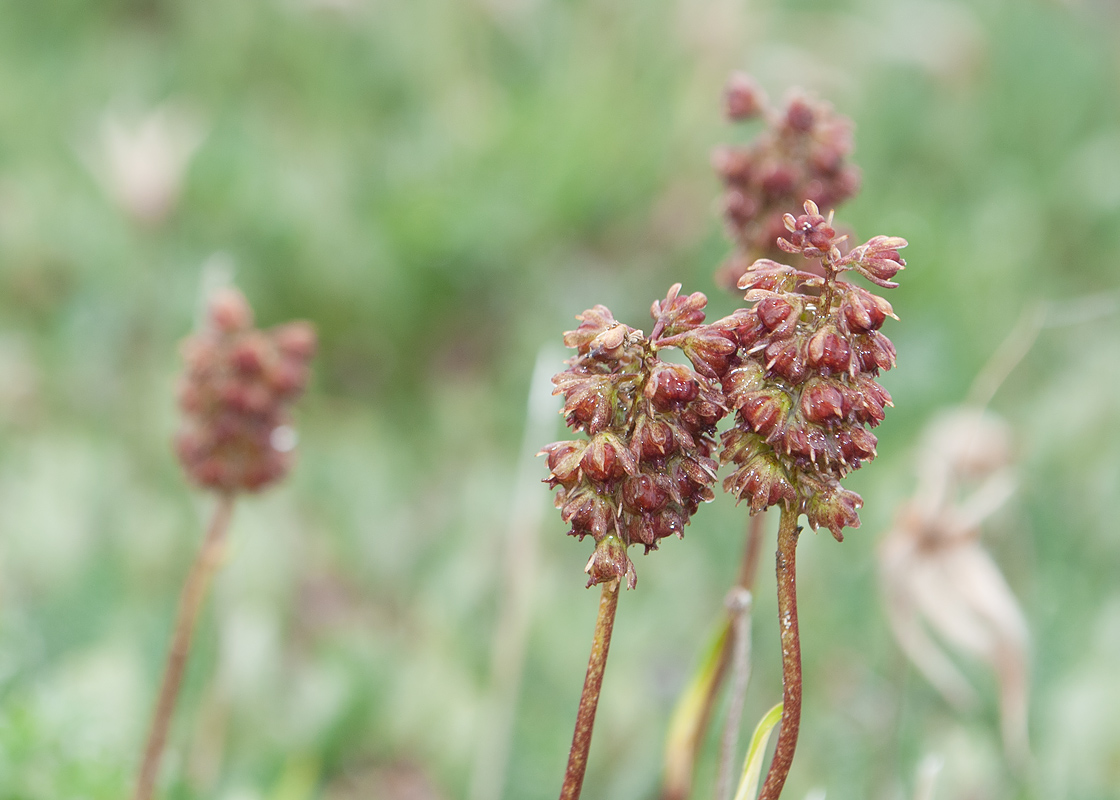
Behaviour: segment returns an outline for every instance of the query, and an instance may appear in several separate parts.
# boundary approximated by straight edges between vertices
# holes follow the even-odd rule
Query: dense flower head
[[[593,537],[597,546],[586,568],[590,585],[624,577],[632,588],[636,581],[633,565],[626,553],[629,545],[640,544],[649,552],[667,535],[680,535],[700,503],[712,500],[717,464],[713,456],[715,424],[727,413],[717,375],[725,371],[737,347],[733,334],[704,323],[704,294],[680,295],[680,283],[650,309],[655,324],[650,335],[615,320],[609,309],[599,304],[578,316],[579,327],[564,334],[565,345],[576,350],[566,369],[553,378],[556,393],[564,396],[563,412],[570,428],[588,437],[549,444],[541,452],[548,457],[549,483],[556,491],[556,504],[572,535]],[[658,352],[671,347],[683,350],[693,367],[661,360]]]
[[[713,155],[713,165],[725,184],[722,206],[728,230],[736,243],[736,251],[720,270],[717,279],[731,289],[753,261],[761,257],[780,258],[774,242],[784,233],[783,215],[797,210],[804,199],[809,198],[822,207],[833,207],[856,194],[860,185],[859,171],[847,161],[852,151],[852,122],[827,104],[800,93],[791,94],[782,107],[771,106],[752,77],[737,72],[730,78],[725,95],[726,114],[733,122],[761,118],[765,128],[747,145],[720,147]]]
[[[225,492],[259,490],[283,477],[290,468],[295,437],[287,408],[304,392],[309,376],[309,363],[316,350],[316,333],[308,322],[292,322],[264,331],[254,328],[252,312],[241,292],[229,287],[216,293],[210,302],[205,327],[185,341],[182,348],[186,369],[179,387],[179,404],[185,418],[175,441],[179,458],[189,477],[197,484]]]
[[[737,282],[753,305],[710,326],[735,340],[736,352],[727,358],[728,368],[719,373],[728,410],[735,413],[735,426],[722,435],[721,463],[732,463],[734,471],[724,482],[725,489],[749,504],[752,514],[777,503],[806,514],[811,527],[828,527],[839,540],[845,527],[858,527],[859,496],[839,486],[840,478],[875,457],[877,440],[869,429],[881,422],[892,398],[875,380],[880,371],[894,367],[896,349],[879,330],[887,317],[895,317],[888,301],[839,278],[842,272],[855,271],[879,286],[896,286],[891,280],[906,264],[897,252],[907,243],[898,237],[877,236],[843,254],[841,246],[847,237],[838,235],[831,216],[822,216],[813,200],[807,200],[801,215],[784,214],[782,236],[776,241],[781,251],[808,260],[815,269],[800,269],[768,259],[757,259]]]

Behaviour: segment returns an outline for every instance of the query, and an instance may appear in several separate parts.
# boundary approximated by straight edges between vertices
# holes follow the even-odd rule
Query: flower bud
[[[803,386],[801,397],[800,408],[805,419],[818,424],[823,424],[832,420],[842,420],[845,415],[844,407],[845,399],[840,389],[830,381],[818,379],[812,379]]]
[[[263,334],[256,331],[256,335],[247,335],[231,349],[231,360],[234,367],[238,372],[247,375],[252,375],[261,372],[267,353],[268,343]]]
[[[623,501],[626,508],[632,512],[644,514],[656,511],[663,507],[668,500],[668,495],[653,476],[642,473],[627,479],[623,485]]]
[[[774,388],[751,393],[743,397],[742,403],[738,410],[742,418],[748,425],[751,430],[763,437],[768,437],[776,430],[783,428],[792,403],[791,399],[780,389]]]
[[[856,333],[866,332],[879,329],[888,316],[894,317],[893,310],[889,302],[858,287],[853,286],[846,293],[840,305],[840,314],[846,323],[849,330]]]
[[[547,461],[551,474],[546,481],[554,486],[558,483],[570,487],[579,480],[580,464],[588,444],[586,440],[575,440],[555,442],[542,449],[538,455],[547,455]]]
[[[565,399],[563,410],[569,426],[575,429],[583,428],[593,435],[603,430],[613,418],[615,393],[611,376],[574,369],[557,374],[552,379],[557,388],[553,392],[563,394]]]
[[[697,328],[703,324],[705,318],[704,309],[707,304],[707,297],[699,291],[683,297],[679,295],[682,285],[678,283],[671,287],[664,300],[655,301],[651,307],[651,315],[660,329],[660,336],[665,339]]]
[[[755,310],[751,309],[740,309],[729,317],[714,324],[725,325],[727,330],[735,335],[740,347],[749,350],[769,331],[760,321]]]
[[[755,361],[746,361],[727,372],[722,381],[723,392],[729,407],[738,410],[742,405],[746,395],[760,390],[765,386],[764,369]]]
[[[615,435],[608,433],[600,433],[593,437],[586,447],[580,463],[585,474],[593,480],[603,482],[622,477],[625,474],[634,474],[637,468],[632,456]]]
[[[790,100],[786,110],[786,125],[791,129],[800,133],[806,133],[812,130],[816,116],[812,105],[807,98],[796,96]]]
[[[629,330],[627,326],[617,324],[605,329],[594,337],[589,344],[589,353],[593,358],[604,360],[616,358],[620,349],[626,341],[626,337]]]
[[[233,287],[226,287],[215,292],[209,304],[209,319],[212,325],[220,332],[229,334],[247,329],[252,325],[253,315],[247,301],[242,293]]]
[[[636,445],[635,453],[641,461],[650,461],[660,459],[665,457],[674,451],[676,444],[672,426],[664,421],[642,419],[635,428],[634,440]]]
[[[771,164],[762,174],[760,184],[764,196],[771,200],[779,198],[788,197],[796,183],[797,177],[793,169],[784,163]]]
[[[894,367],[896,354],[895,348],[888,338],[877,331],[870,332],[852,337],[853,361],[859,371],[876,374],[881,370],[888,370]]]
[[[646,394],[660,410],[667,410],[680,407],[694,399],[699,392],[699,384],[691,377],[689,369],[681,365],[668,363],[660,363],[655,368],[646,388]]]
[[[786,299],[779,295],[772,295],[764,298],[757,303],[755,308],[760,320],[769,330],[773,331],[789,319],[794,310],[792,304]]]
[[[654,515],[651,520],[652,531],[656,539],[661,539],[673,535],[682,538],[684,526],[686,521],[679,510],[672,507],[668,507],[659,513]]]
[[[843,373],[848,371],[851,358],[851,349],[846,339],[841,336],[834,325],[828,324],[821,327],[809,340],[807,350],[807,359],[810,366],[820,367],[835,373]]]
[[[850,431],[850,435],[854,454],[856,459],[864,461],[872,460],[877,454],[876,450],[877,444],[877,437],[865,428],[858,426],[853,426]]]
[[[592,341],[600,334],[606,330],[618,324],[609,309],[602,305],[597,305],[575,317],[582,322],[576,330],[565,332],[563,338],[565,345],[572,348],[576,348],[581,355],[587,354]]]
[[[733,121],[741,121],[756,117],[766,105],[766,98],[765,94],[752,77],[745,73],[737,72],[732,74],[725,90],[725,108],[728,118]]]
[[[820,527],[827,527],[838,542],[843,540],[842,532],[844,527],[856,528],[860,527],[860,520],[857,511],[862,505],[862,498],[857,494],[843,488],[837,482],[833,481],[827,485],[810,492],[806,498],[804,512],[812,529],[816,530]]]
[[[893,404],[888,391],[872,379],[861,376],[849,388],[848,393],[854,419],[861,424],[869,425],[873,427],[879,424],[885,417],[885,407]]]
[[[817,257],[830,252],[836,237],[836,231],[826,219],[817,212],[815,204],[807,200],[805,204],[807,213],[795,218],[793,230],[788,232],[784,238],[793,248],[792,252],[800,252],[807,257]],[[787,221],[786,227],[790,228]]]
[[[738,347],[734,332],[720,329],[714,326],[705,326],[688,332],[681,340],[680,347],[692,363],[697,372],[711,378],[717,378],[726,372],[732,358]]]
[[[277,346],[283,354],[291,358],[307,361],[316,353],[318,344],[316,332],[313,326],[305,321],[295,321],[275,327],[272,331],[272,335]]]
[[[557,496],[557,502],[561,508],[561,519],[573,526],[569,534],[581,539],[590,534],[597,542],[615,528],[615,514],[611,505],[589,489],[578,490],[570,493],[565,493],[560,489]]]
[[[874,283],[885,288],[891,288],[898,286],[890,280],[905,266],[905,262],[898,253],[898,249],[908,246],[906,240],[899,237],[876,236],[864,244],[852,250],[845,261]]]
[[[599,541],[584,570],[589,576],[587,588],[600,583],[604,583],[625,577],[628,588],[636,588],[636,574],[632,563],[626,553],[626,546],[617,535],[608,535]]]
[[[806,360],[804,350],[804,342],[798,338],[774,342],[763,352],[767,360],[766,368],[772,372],[782,376],[794,383],[799,383],[804,377],[806,373]]]
[[[790,503],[797,499],[797,493],[782,467],[772,458],[759,454],[738,467],[723,483],[723,489],[736,497],[737,502],[748,501],[752,513],[756,513],[769,506],[781,503]]]

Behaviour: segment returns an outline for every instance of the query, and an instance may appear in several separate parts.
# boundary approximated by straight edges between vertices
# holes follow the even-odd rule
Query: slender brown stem
[[[745,548],[741,562],[737,585],[743,589],[753,592],[754,582],[760,557],[763,534],[763,525],[766,515],[764,511],[750,516]]]
[[[686,800],[691,792],[693,774],[715,704],[723,685],[736,643],[735,616],[729,609],[725,624],[727,633],[724,637],[714,675],[710,682],[687,741],[687,757],[681,757],[675,753],[667,759],[666,780],[659,800]],[[759,562],[766,514],[763,512],[750,516],[735,588],[752,592]]]
[[[776,565],[779,616],[783,661],[783,709],[780,732],[774,755],[758,800],[776,800],[780,795],[791,765],[799,732],[802,690],[801,658],[796,601],[796,547],[800,530],[797,524],[798,513],[783,507],[780,520]]]
[[[180,597],[176,621],[163,679],[134,794],[134,800],[150,800],[153,794],[161,758],[190,649],[192,636],[207,590],[210,579],[221,562],[234,501],[231,492],[221,495],[212,517],[202,546],[189,573]]]
[[[577,717],[566,773],[559,800],[578,800],[582,787],[598,701],[608,654],[620,589],[620,584],[617,579],[603,584],[592,648]]]

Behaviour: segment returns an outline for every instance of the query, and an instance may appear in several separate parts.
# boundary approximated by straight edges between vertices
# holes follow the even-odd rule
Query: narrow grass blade
[[[665,743],[665,779],[662,800],[684,800],[690,793],[696,754],[706,729],[713,684],[718,683],[726,666],[731,624],[730,619],[724,619],[705,649],[702,660],[678,701],[671,719]]]
[[[734,800],[755,800],[759,786],[762,764],[767,744],[773,730],[782,717],[783,704],[779,703],[767,712],[757,726],[752,736],[744,764],[741,780],[737,791]]]

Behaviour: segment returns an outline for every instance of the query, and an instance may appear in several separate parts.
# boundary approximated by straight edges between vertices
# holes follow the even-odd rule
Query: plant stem
[[[578,800],[582,787],[598,701],[608,654],[620,589],[620,583],[617,579],[603,584],[591,653],[579,707],[566,773],[560,795],[560,800]]]
[[[765,511],[750,516],[746,544],[741,562],[737,585],[746,590],[752,592],[761,550],[761,546],[763,534],[763,526],[766,516]]]
[[[736,644],[735,616],[729,610],[724,625],[725,635],[717,657],[718,661],[711,679],[707,684],[705,694],[686,737],[673,738],[667,743],[669,747],[685,749],[685,753],[671,752],[666,754],[666,780],[659,800],[687,800],[692,788],[692,778],[716,700],[722,688],[727,670],[732,661],[732,652]],[[762,512],[751,516],[749,520],[745,543],[735,588],[752,592],[761,550],[766,514]]]
[[[750,641],[752,596],[750,591],[740,587],[733,587],[725,602],[731,617],[734,642],[732,662],[732,684],[722,741],[720,763],[715,797],[719,800],[730,800],[733,792],[732,777],[737,759],[738,738],[746,692],[750,676]]]
[[[796,601],[796,547],[800,530],[797,524],[798,512],[783,507],[780,520],[776,561],[776,570],[780,629],[783,659],[783,711],[780,731],[774,754],[759,800],[776,800],[780,795],[791,765],[799,731],[802,690],[801,658]]]
[[[234,502],[233,493],[222,493],[214,511],[201,548],[190,570],[180,597],[175,627],[155,712],[147,741],[134,795],[134,800],[150,800],[153,794],[161,758],[190,649],[192,636],[206,593],[210,579],[220,564],[225,548],[226,536]]]

